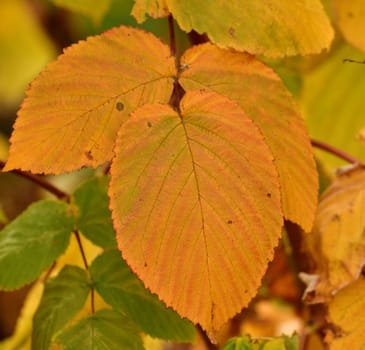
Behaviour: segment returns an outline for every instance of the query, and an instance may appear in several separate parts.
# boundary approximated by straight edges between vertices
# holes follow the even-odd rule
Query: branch
[[[363,163],[358,159],[350,155],[345,152],[323,142],[315,140],[312,139],[311,142],[312,146],[325,151],[342,159],[350,163],[363,165]]]
[[[31,174],[32,173],[22,171],[17,169],[11,171],[11,173],[13,173],[26,179],[36,184],[55,196],[60,199],[64,199],[69,202],[70,200],[70,195],[63,191],[59,189],[53,185],[45,179],[39,176]],[[0,160],[0,172],[5,166],[5,162]]]

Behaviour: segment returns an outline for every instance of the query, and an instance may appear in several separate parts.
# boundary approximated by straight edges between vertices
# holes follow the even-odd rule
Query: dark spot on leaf
[[[88,151],[87,151],[84,153],[86,157],[90,160],[93,160],[94,158],[90,150]]]
[[[235,29],[231,27],[230,27],[228,31],[229,35],[233,37],[235,36]]]
[[[234,222],[232,220],[228,220],[227,223],[228,224],[232,224]]]
[[[267,193],[266,196],[269,198],[271,198],[271,193]]]
[[[144,267],[147,267],[148,266],[146,262],[144,263]]]
[[[116,107],[118,111],[122,111],[124,108],[124,104],[120,102],[117,102]]]
[[[147,125],[150,129],[152,127],[152,123],[148,121],[147,124]]]
[[[337,214],[336,214],[332,216],[331,221],[340,221],[340,216]]]
[[[349,18],[353,18],[354,16],[355,15],[351,12],[348,12],[347,15]]]

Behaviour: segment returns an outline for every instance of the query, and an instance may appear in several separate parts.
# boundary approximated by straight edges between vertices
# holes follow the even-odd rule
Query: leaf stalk
[[[337,157],[346,161],[350,163],[355,164],[364,165],[360,160],[339,149],[336,148],[321,141],[311,139],[311,142],[312,146],[325,151],[333,155],[337,156]]]
[[[73,232],[76,238],[78,245],[82,258],[85,269],[89,274],[89,266],[84,249],[82,243],[80,235],[78,231],[75,231]],[[95,293],[94,288],[95,287],[91,286],[91,292],[90,290],[91,298],[91,311],[93,315],[95,312]]]
[[[11,171],[11,172],[28,180],[36,184],[55,196],[59,199],[63,199],[67,201],[68,203],[70,200],[70,195],[56,187],[48,181],[42,177],[32,174],[31,173],[22,171],[18,169],[15,169]],[[0,161],[0,172],[5,166],[5,162],[1,160]]]

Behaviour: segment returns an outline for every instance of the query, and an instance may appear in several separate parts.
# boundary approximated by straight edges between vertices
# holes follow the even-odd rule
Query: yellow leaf
[[[19,168],[39,173],[60,173],[74,170],[84,166],[97,166],[106,161],[110,161],[113,155],[112,151],[117,132],[132,110],[148,102],[168,102],[172,89],[175,72],[175,63],[169,52],[169,48],[154,36],[141,30],[121,26],[70,47],[37,78],[33,82],[16,120],[15,129],[12,135],[9,159],[5,170]]]
[[[135,0],[135,4],[132,10],[132,14],[136,19],[138,23],[143,23],[146,19],[146,14],[154,18],[166,17],[169,13],[168,8],[167,10],[166,0]]]
[[[194,29],[199,33],[207,33],[212,42],[222,47],[230,47],[240,51],[246,51],[253,54],[261,54],[273,57],[279,57],[290,55],[317,53],[324,49],[328,48],[333,38],[333,30],[319,0],[232,0],[228,3],[220,0],[203,1],[199,0],[166,0],[168,8],[182,29],[188,32]]]
[[[320,201],[315,221],[312,238],[310,236],[310,250],[315,260],[317,267],[316,275],[318,280],[312,289],[315,293],[313,302],[327,301],[336,293],[354,280],[358,279],[365,262],[364,258],[365,254],[365,169],[359,166],[353,169],[346,171],[339,175],[332,185],[325,192]]]
[[[330,345],[330,350],[356,349],[363,349],[365,346],[365,314],[363,311],[365,307],[365,281],[363,276],[359,280],[339,292],[329,306],[329,313],[330,321],[340,328],[339,334],[332,341]]]
[[[83,14],[92,18],[95,23],[100,23],[100,22],[106,13],[109,9],[111,4],[111,0],[99,0],[95,1],[85,0],[51,0],[55,5],[63,7],[69,10],[77,12]]]
[[[365,144],[365,128],[361,130],[358,135],[358,139],[363,143],[364,146]]]
[[[359,49],[365,52],[365,2],[362,0],[334,0],[334,3],[337,17],[336,17],[339,28],[347,41]]]
[[[168,106],[160,104],[146,105],[135,111],[119,132],[111,172],[111,181],[109,193],[119,247],[128,263],[150,289],[182,316],[202,325],[213,339],[215,333],[227,320],[246,306],[256,292],[281,233],[282,219],[277,172],[272,162],[272,155],[257,127],[234,102],[213,92],[193,91],[186,93],[180,104],[180,113]]]
[[[29,83],[44,67],[55,55],[55,50],[51,41],[42,28],[33,14],[28,3],[22,0],[0,0],[0,50],[1,54],[0,65],[0,106],[9,108],[12,108],[20,102]]]
[[[282,193],[282,201],[283,211],[286,218],[302,226],[304,230],[310,231],[314,218],[314,214],[317,202],[318,177],[310,143],[303,120],[298,111],[293,99],[279,78],[272,70],[250,55],[239,53],[218,48],[210,44],[206,44],[189,49],[182,58],[182,66],[184,70],[179,79],[185,90],[202,89],[212,90],[227,96],[238,103],[260,128],[274,156],[274,161],[278,171]]]
[[[321,140],[365,161],[365,155],[363,146],[356,138],[358,131],[364,127],[365,101],[363,92],[365,88],[365,65],[343,62],[344,59],[364,60],[364,54],[348,45],[341,44],[332,51],[315,69],[303,76],[303,87],[301,99],[302,109],[305,116],[309,133],[313,138]],[[324,164],[336,168],[344,164],[338,158],[328,154],[327,152],[318,152],[318,155]]]

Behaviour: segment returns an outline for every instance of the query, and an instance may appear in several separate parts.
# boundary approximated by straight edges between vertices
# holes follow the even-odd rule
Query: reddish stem
[[[354,164],[358,164],[362,165],[363,163],[358,159],[350,155],[345,152],[325,143],[320,141],[314,140],[312,138],[311,142],[312,146],[318,148],[334,155],[350,163]]]
[[[184,89],[180,85],[178,80],[178,76],[176,76],[174,80],[174,86],[172,94],[170,98],[169,104],[178,111],[180,111],[180,102],[185,93]],[[179,64],[178,59],[176,56],[177,51],[176,46],[176,40],[175,36],[174,23],[172,15],[169,15],[168,19],[168,23],[170,39],[170,49],[171,55],[175,57],[175,63],[177,71],[179,72]]]

